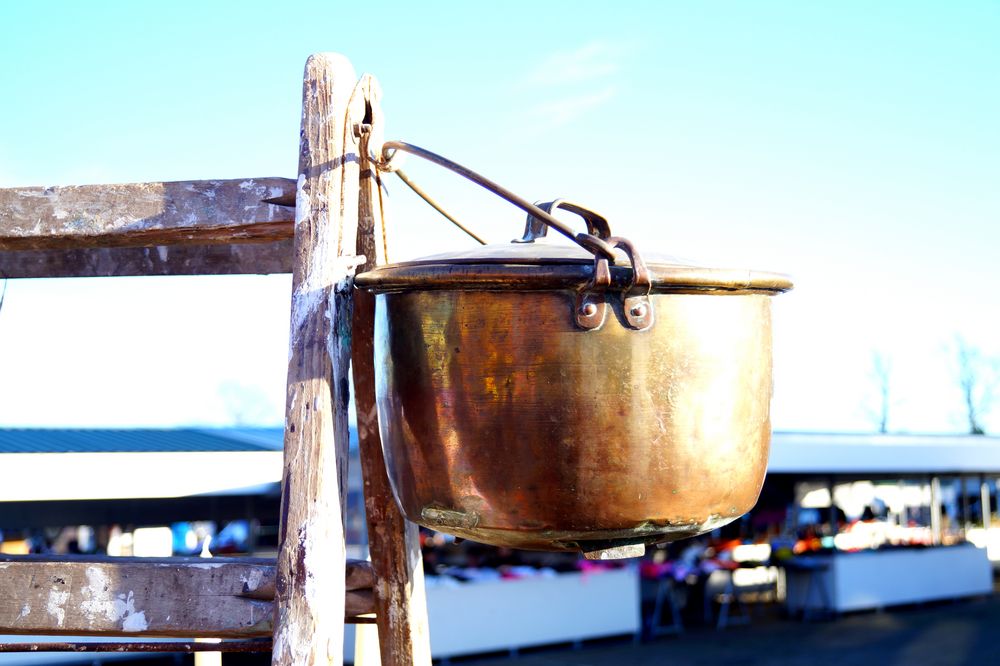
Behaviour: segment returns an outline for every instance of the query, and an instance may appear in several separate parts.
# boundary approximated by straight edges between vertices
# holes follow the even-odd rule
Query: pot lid
[[[356,286],[378,292],[434,289],[537,290],[570,288],[579,294],[619,291],[625,302],[644,299],[649,293],[686,291],[779,293],[791,289],[791,280],[783,274],[739,269],[711,268],[675,257],[640,253],[629,240],[612,234],[608,220],[601,215],[581,205],[562,199],[532,204],[496,183],[461,165],[425,149],[404,142],[390,141],[383,143],[377,166],[384,171],[392,171],[393,156],[399,151],[414,154],[446,168],[472,181],[528,213],[524,236],[512,244],[490,245],[470,251],[442,254],[377,268],[357,276]],[[579,233],[552,214],[558,208],[581,217],[586,226],[587,233]],[[536,242],[544,237],[550,228],[576,243],[577,248]],[[639,329],[648,326],[652,318],[638,313],[630,324]],[[417,188],[412,188],[440,211],[444,212]],[[580,302],[581,307],[589,313],[589,303]]]
[[[356,276],[356,286],[378,292],[386,292],[419,289],[460,289],[515,290],[580,289],[594,276],[595,256],[578,245],[551,242],[543,239],[486,245],[461,251],[438,254],[376,268]],[[774,294],[790,290],[793,284],[787,275],[771,272],[711,267],[675,256],[639,251],[648,271],[652,292],[764,292]],[[633,281],[632,262],[627,252],[620,247],[615,250],[614,262],[609,262],[612,288],[627,288]]]

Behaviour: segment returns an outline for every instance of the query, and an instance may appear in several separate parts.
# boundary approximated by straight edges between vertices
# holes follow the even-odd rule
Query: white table
[[[565,573],[550,577],[534,577],[517,580],[497,580],[463,583],[453,586],[432,585],[427,587],[427,599],[432,657],[439,658],[637,633],[641,630],[639,577],[637,567],[630,566],[622,569],[579,573]],[[345,660],[353,661],[354,637],[351,630],[345,638]]]
[[[837,613],[930,601],[991,594],[993,590],[992,568],[984,550],[970,545],[905,549],[889,549],[796,558],[786,570],[786,604],[792,613],[829,612]]]

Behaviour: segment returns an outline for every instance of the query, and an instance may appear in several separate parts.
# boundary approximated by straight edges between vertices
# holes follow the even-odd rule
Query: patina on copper
[[[564,200],[534,206],[470,170],[410,144],[390,142],[385,150],[405,150],[452,169],[530,212],[524,237],[514,242],[382,267],[356,277],[357,286],[377,293],[375,337],[377,399],[381,437],[392,489],[406,517],[422,525],[476,541],[527,549],[583,551],[588,557],[603,559],[641,555],[646,544],[692,536],[729,523],[755,504],[765,474],[770,439],[771,355],[770,297],[793,286],[782,274],[705,267],[673,258],[641,254],[628,240],[613,236],[604,217]],[[550,213],[560,207],[582,216],[589,232],[576,234]],[[539,242],[547,226],[557,230],[577,246]]]
[[[386,267],[358,276],[358,286],[377,290],[376,342],[379,421],[389,474],[398,501],[408,518],[425,526],[481,542],[531,549],[601,551],[618,546],[674,540],[714,529],[745,513],[754,505],[764,477],[770,436],[771,356],[770,295],[791,287],[784,275],[714,270],[678,264],[650,264],[650,301],[656,320],[646,331],[629,327],[621,298],[608,298],[609,313],[600,328],[585,330],[576,320],[580,290],[590,285],[591,264],[555,257],[546,262],[530,255],[519,265],[508,255],[499,263],[487,253],[477,264],[453,257]],[[629,284],[628,270],[615,266],[609,292]]]

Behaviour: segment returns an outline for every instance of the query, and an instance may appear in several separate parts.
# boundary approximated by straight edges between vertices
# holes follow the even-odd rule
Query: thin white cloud
[[[621,50],[603,41],[592,41],[574,50],[553,53],[528,74],[526,79],[529,84],[542,87],[557,86],[604,79],[615,75],[621,68]]]
[[[617,78],[623,68],[626,49],[606,41],[596,40],[584,44],[575,49],[555,52],[546,57],[521,78],[521,85],[533,89],[532,95],[538,100],[526,110],[536,129],[546,130],[567,125],[613,100],[619,93],[620,87]]]
[[[615,97],[618,91],[617,86],[610,85],[593,92],[568,96],[539,103],[533,110],[533,115],[544,120],[548,126],[561,126],[570,123],[587,112],[603,105]]]

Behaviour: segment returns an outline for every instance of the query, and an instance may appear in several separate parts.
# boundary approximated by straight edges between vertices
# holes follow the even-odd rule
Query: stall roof
[[[976,473],[1000,473],[1000,437],[963,435],[866,434],[802,432],[774,432],[769,462],[769,473],[775,474],[856,475],[910,475]]]
[[[56,500],[85,500],[182,497],[200,495],[255,494],[273,492],[281,478],[283,429],[279,428],[239,429],[0,429],[0,502]]]
[[[0,430],[0,453],[55,453],[168,452],[282,450],[283,428],[171,429],[84,429],[14,428]]]
[[[238,428],[234,429],[125,429],[83,430],[61,429],[0,429],[0,501],[147,498],[273,492],[281,478],[283,429],[279,428]],[[805,432],[774,432],[768,469],[770,474],[885,476],[975,473],[1000,474],[1000,437],[959,435],[861,434]]]

